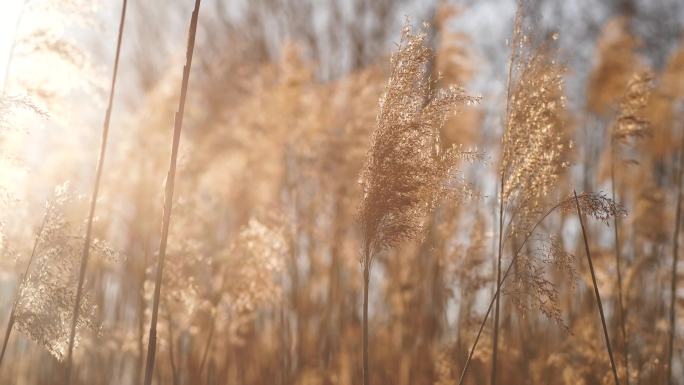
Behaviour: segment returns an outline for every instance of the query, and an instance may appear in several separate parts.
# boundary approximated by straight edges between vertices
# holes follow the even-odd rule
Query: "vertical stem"
[[[492,363],[490,380],[491,385],[496,385],[496,378],[498,351],[499,325],[499,316],[500,298],[499,293],[502,280],[501,273],[501,265],[503,242],[503,220],[504,198],[504,187],[506,168],[506,161],[505,156],[506,146],[505,141],[510,113],[510,107],[512,96],[513,69],[517,51],[517,41],[520,37],[520,25],[523,11],[521,0],[516,1],[516,12],[513,26],[511,46],[511,51],[508,65],[507,84],[506,113],[506,123],[503,134],[504,142],[502,149],[500,180],[500,192],[499,196],[500,200],[499,211],[499,238],[497,264],[497,277],[495,299],[496,303],[495,312],[492,359]]]
[[[5,94],[8,86],[11,66],[13,60],[16,47],[17,40],[17,36],[24,14],[28,0],[23,0],[21,6],[19,14],[17,17],[14,28],[14,34],[8,55],[4,74],[2,90],[0,94]]]
[[[503,195],[504,173],[502,169],[501,173],[500,188],[499,223],[499,233],[497,267],[496,290],[496,297],[494,319],[493,344],[491,376],[491,385],[496,385],[498,348],[499,326],[499,319],[500,315],[499,311],[500,303],[500,297],[498,293],[500,289],[501,279],[501,270],[503,238]]]
[[[674,342],[676,331],[676,302],[677,280],[677,268],[679,249],[679,236],[681,219],[682,187],[682,182],[684,171],[684,131],[682,134],[682,145],[680,146],[679,163],[679,167],[677,173],[677,197],[675,227],[673,237],[673,255],[671,277],[670,319],[670,334],[668,344],[668,351],[667,380],[668,385],[672,385],[674,382],[672,375],[672,368],[674,352]]]
[[[115,91],[123,32],[127,5],[127,0],[123,0],[121,15],[119,26],[115,57],[110,89],[108,104],[103,125],[103,130],[100,149],[92,195],[87,223],[85,240],[82,255],[75,301],[74,306],[68,348],[66,375],[66,384],[69,385],[71,380],[73,361],[73,351],[77,324],[79,316],[83,287],[89,256],[92,231],[92,226],[95,214],[96,205],[106,152],[113,102]]]
[[[0,365],[2,364],[5,354],[9,338],[15,322],[16,308],[21,297],[21,293],[37,250],[42,233],[50,213],[50,206],[48,206],[41,225],[37,233],[29,260],[25,269],[25,271],[21,278],[17,292],[11,310],[3,341],[2,348],[0,355]]]
[[[152,314],[150,327],[144,385],[150,385],[153,377],[156,349],[156,330],[164,263],[166,255],[166,251],[175,182],[178,151],[183,119],[194,46],[201,0],[195,0],[194,9],[192,13],[188,36],[186,56],[186,63],[183,70],[183,76],[178,110],[175,115],[172,147],[170,165],[166,181],[162,226],[159,251],[159,255],[155,285]]]
[[[205,366],[206,362],[213,338],[215,327],[215,319],[216,318],[212,317],[210,330],[207,339],[201,360],[200,365],[199,372],[197,376],[197,380],[201,380],[203,370]]]
[[[362,320],[363,336],[363,349],[362,353],[363,367],[363,385],[369,385],[369,360],[368,337],[368,302],[369,280],[370,276],[369,271],[369,267],[370,261],[366,260],[364,263],[364,269],[363,306],[363,316]]]
[[[593,284],[595,296],[596,298],[602,324],[604,335],[614,377],[615,383],[616,385],[620,384],[614,359],[606,324],[602,303],[596,280],[594,269],[587,237],[582,214],[576,191],[574,193],[575,202],[580,223],[585,247],[585,250],[589,266]]]
[[[617,276],[618,305],[620,317],[619,321],[620,325],[623,353],[623,357],[626,374],[626,384],[629,385],[629,344],[627,339],[626,326],[626,317],[625,306],[623,301],[621,263],[621,246],[619,238],[619,217],[616,215],[613,216],[614,232],[614,248]],[[611,153],[610,164],[611,190],[611,199],[616,202],[615,162],[615,139],[611,132]]]
[[[170,311],[167,311],[167,317],[169,337],[169,358],[171,367],[172,375],[172,385],[179,385],[178,370],[175,362],[174,349],[174,343],[173,326]]]
[[[286,309],[285,305],[280,305],[280,330],[281,328],[280,337],[280,385],[290,384],[289,376],[290,370],[289,360],[290,350],[289,325],[287,321]]]
[[[145,237],[143,256],[143,264],[141,273],[139,279],[138,313],[138,355],[135,368],[135,383],[141,380],[142,373],[142,369],[145,355],[143,339],[144,339],[144,321],[145,315],[144,310],[146,305],[146,301],[144,291],[144,287],[146,279],[146,269],[148,261],[149,245],[149,235]]]

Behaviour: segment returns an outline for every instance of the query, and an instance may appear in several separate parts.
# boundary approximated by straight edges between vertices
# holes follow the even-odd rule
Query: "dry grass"
[[[18,26],[0,104],[0,288],[6,294],[0,308],[6,326],[0,359],[0,383],[35,384],[311,385],[392,384],[675,384],[683,375],[679,246],[683,161],[681,154],[682,49],[663,39],[655,46],[637,36],[657,29],[643,9],[601,16],[602,24],[584,32],[546,29],[550,15],[520,0],[507,52],[502,41],[493,52],[483,36],[468,33],[471,8],[440,4],[426,13],[433,27],[415,28],[399,14],[410,8],[389,0],[334,2],[268,0],[227,10],[223,1],[192,8],[182,2],[136,2],[121,16],[116,54],[90,46],[85,36],[115,36],[117,24],[105,18],[113,9],[98,10],[84,0],[33,0],[28,2]],[[91,74],[112,65],[114,73],[108,86]],[[97,131],[99,103],[105,104],[104,136]],[[573,56],[594,52],[595,61],[579,65]]]

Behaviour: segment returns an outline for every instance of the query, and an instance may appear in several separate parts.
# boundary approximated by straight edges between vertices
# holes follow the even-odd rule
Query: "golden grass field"
[[[23,385],[257,385],[521,385],[684,384],[684,268],[679,254],[684,166],[684,5],[680,1],[384,0],[3,0],[0,9],[0,320],[4,336],[0,356],[0,383]]]

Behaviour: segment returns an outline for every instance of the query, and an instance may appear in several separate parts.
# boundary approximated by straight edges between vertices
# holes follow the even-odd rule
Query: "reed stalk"
[[[99,157],[96,170],[96,174],[91,197],[89,212],[86,229],[86,234],[82,254],[72,320],[68,347],[68,351],[66,367],[66,384],[69,385],[71,381],[73,361],[73,351],[75,339],[77,322],[79,317],[82,297],[83,293],[83,285],[90,253],[92,233],[92,227],[95,215],[97,201],[107,147],[109,130],[116,85],[122,40],[126,14],[127,0],[123,0],[117,40],[115,57],[108,102],[103,125],[103,129]]]
[[[621,258],[621,247],[619,235],[619,219],[616,215],[613,219],[614,241],[614,249],[617,278],[617,287],[620,329],[622,341],[623,355],[624,364],[626,372],[626,384],[629,385],[629,346],[627,338],[626,325],[626,313],[623,299]],[[615,164],[615,153],[616,145],[614,135],[611,135],[611,152],[610,167],[611,189],[611,196],[614,202],[616,199]]]
[[[192,13],[189,30],[185,64],[184,68],[178,109],[175,115],[171,156],[169,169],[166,180],[164,204],[158,263],[155,281],[152,314],[150,326],[144,384],[151,385],[154,369],[156,352],[157,326],[164,263],[166,255],[166,251],[171,215],[172,205],[175,183],[178,152],[185,108],[186,99],[193,54],[201,0],[195,0],[194,9]]]
[[[677,183],[676,212],[673,239],[673,251],[671,275],[670,309],[669,320],[669,330],[668,353],[667,376],[668,385],[675,384],[672,373],[672,367],[674,355],[674,343],[676,332],[676,303],[677,281],[677,269],[679,250],[679,236],[681,220],[682,186],[682,181],[684,173],[684,133],[683,131],[681,141],[676,183]]]
[[[600,315],[607,349],[615,382],[616,385],[620,384],[609,336],[606,324],[604,312],[595,274],[585,227],[582,213],[577,196],[576,192],[573,191],[578,216],[580,223],[587,259],[589,266],[595,295]]]

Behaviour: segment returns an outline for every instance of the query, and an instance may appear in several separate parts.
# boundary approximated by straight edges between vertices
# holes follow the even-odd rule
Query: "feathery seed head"
[[[604,193],[590,193],[584,192],[576,196],[582,213],[605,223],[609,225],[609,220],[616,216],[623,217],[627,215],[626,211],[622,206],[606,196]],[[576,213],[576,203],[573,195],[568,197],[560,203],[559,207],[562,211]]]
[[[71,324],[73,316],[73,305],[76,295],[76,284],[80,263],[80,258],[84,241],[82,236],[74,235],[80,233],[72,224],[66,214],[74,210],[75,205],[82,203],[82,199],[71,192],[67,183],[56,187],[53,198],[46,203],[45,223],[41,232],[38,236],[35,260],[19,292],[16,310],[16,318],[17,328],[46,349],[58,360],[64,359],[69,341]],[[83,333],[89,330],[98,334],[99,328],[96,318],[96,307],[89,295],[85,293],[81,302],[80,316],[75,327],[77,331],[75,345],[81,340]],[[108,257],[114,254],[104,241],[96,241],[91,252],[94,258]]]
[[[566,159],[570,144],[564,133],[563,121],[565,112],[565,99],[563,95],[563,79],[564,69],[552,57],[546,47],[542,46],[527,58],[522,59],[520,75],[512,80],[507,125],[503,140],[503,152],[502,169],[504,180],[502,197],[505,201],[518,207],[523,211],[534,211],[542,206],[541,198],[545,197],[556,184],[567,165]]]
[[[619,111],[611,134],[618,140],[625,140],[631,138],[637,138],[645,136],[649,134],[649,122],[640,116],[647,103],[653,88],[653,75],[649,72],[635,73],[630,81],[629,81],[625,95],[620,104]]]
[[[363,265],[369,266],[373,256],[384,249],[393,247],[402,241],[414,238],[421,232],[425,215],[432,210],[445,189],[445,184],[457,160],[464,156],[457,147],[446,150],[441,149],[439,140],[440,130],[448,116],[461,106],[477,103],[479,98],[467,96],[462,89],[455,87],[433,90],[434,82],[429,78],[428,65],[432,58],[432,51],[427,45],[425,32],[414,34],[408,22],[404,27],[398,50],[391,57],[390,77],[380,100],[376,131],[372,134],[370,149],[360,179],[363,189],[363,197],[359,211],[364,241]]]

